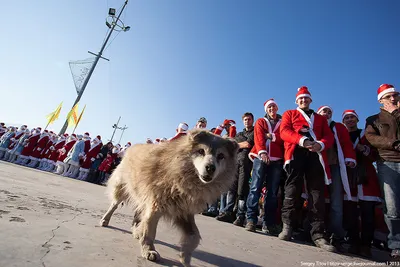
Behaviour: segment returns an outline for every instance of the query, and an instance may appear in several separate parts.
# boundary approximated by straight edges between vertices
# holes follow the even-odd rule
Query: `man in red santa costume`
[[[49,157],[51,153],[50,148],[55,142],[57,137],[52,130],[49,133],[49,139],[45,147],[42,151],[40,155],[40,162],[38,167],[36,168],[43,171],[48,165],[48,157]]]
[[[312,239],[316,246],[327,251],[336,252],[336,248],[326,241],[324,237],[325,229],[324,221],[325,211],[325,204],[324,195],[325,185],[331,184],[329,166],[327,162],[326,149],[330,148],[334,142],[334,136],[325,117],[315,113],[310,107],[312,101],[311,94],[306,86],[299,88],[296,97],[296,103],[298,106],[296,110],[288,110],[283,114],[280,129],[281,138],[284,142],[285,151],[284,156],[285,161],[284,168],[287,174],[287,178],[285,184],[285,197],[283,202],[282,213],[283,228],[278,237],[282,240],[290,240],[292,235],[293,226],[296,221],[297,217],[296,207],[300,206],[301,196],[305,179],[306,182],[306,188],[309,195],[309,203],[313,203],[309,213],[309,219],[311,226],[310,232]]]
[[[56,165],[57,167],[55,171],[55,175],[56,174],[62,175],[66,169],[67,168],[67,164],[64,163],[64,161],[67,156],[69,152],[77,141],[77,137],[76,134],[72,134],[68,139],[63,147],[59,150],[59,154]]]
[[[128,142],[123,149],[119,152],[118,157],[122,159],[125,154],[127,149],[130,147],[131,147],[131,142]],[[161,143],[163,142],[161,138],[160,143]]]
[[[57,138],[52,146],[50,146],[49,151],[49,155],[47,158],[47,164],[44,168],[43,170],[46,171],[51,172],[55,169],[57,160],[59,155],[59,150],[62,149],[65,144],[68,134],[63,134],[65,135],[62,135]]]
[[[236,135],[236,124],[234,120],[226,119],[225,119],[223,123],[217,126],[217,127],[214,132],[214,134],[219,135],[221,135],[224,129],[225,129],[227,133],[229,138],[234,138]]]
[[[73,148],[72,149],[68,154],[67,158],[64,161],[64,163],[68,164],[68,169],[64,171],[63,176],[64,176],[76,179],[79,173],[80,163],[80,162],[83,158],[83,157],[90,148],[90,138],[89,133],[85,133],[82,137],[82,135],[78,135],[78,142],[75,143]]]
[[[32,130],[31,132],[32,134],[31,135],[26,142],[25,146],[20,155],[15,163],[17,164],[26,166],[35,147],[36,147],[37,143],[41,136],[41,128],[39,127],[37,128]]]
[[[375,205],[381,201],[381,196],[377,173],[372,163],[378,159],[378,151],[368,141],[364,135],[365,131],[358,128],[357,124],[359,120],[358,115],[355,110],[345,110],[342,115],[343,122],[346,126],[349,132],[353,146],[356,154],[358,166],[353,178],[356,185],[351,188],[351,196],[345,202],[345,220],[349,228],[348,233],[350,245],[348,252],[354,254],[370,258],[372,257],[371,250],[371,243],[374,237],[375,225]],[[360,240],[359,219],[357,205],[360,207],[361,215],[361,238]]]
[[[49,134],[48,130],[44,130],[39,139],[35,147],[32,152],[31,156],[30,157],[30,162],[27,166],[32,168],[36,168],[39,163],[41,157],[41,153],[45,150],[47,143],[49,140]]]
[[[276,215],[278,208],[278,194],[283,168],[283,142],[280,136],[281,115],[278,114],[278,105],[274,99],[269,99],[264,103],[265,117],[257,119],[254,130],[254,146],[249,156],[253,161],[252,180],[250,186],[250,191],[247,200],[247,219],[246,230],[255,232],[258,221],[259,201],[264,182],[266,180],[268,190],[264,202],[264,213],[262,231],[274,235],[278,235],[281,230],[276,219]]]
[[[5,161],[9,161],[14,150],[18,144],[19,140],[23,135],[24,137],[25,132],[27,128],[27,126],[26,125],[22,125],[18,130],[15,135],[11,140],[11,143],[10,143],[6,152],[4,158]]]
[[[78,179],[81,180],[86,180],[87,176],[88,176],[89,170],[92,164],[92,162],[94,162],[102,147],[101,136],[98,135],[96,138],[94,138],[88,151],[82,159],[82,163],[80,168],[79,170],[79,174]]]
[[[355,168],[356,164],[356,155],[347,129],[342,123],[338,123],[332,120],[333,110],[330,106],[324,105],[319,108],[317,112],[319,114],[326,118],[333,133],[335,140],[334,145],[326,150],[331,177],[332,182],[329,186],[329,196],[330,210],[328,230],[331,235],[331,243],[339,252],[346,252],[342,245],[345,235],[345,231],[343,228],[343,200],[345,196],[350,199],[350,186],[347,171],[347,167],[351,168]]]
[[[177,130],[176,128],[176,132],[177,132],[175,136],[169,139],[169,141],[172,141],[177,139],[187,134],[187,132],[189,128],[188,124],[183,122],[179,124]]]

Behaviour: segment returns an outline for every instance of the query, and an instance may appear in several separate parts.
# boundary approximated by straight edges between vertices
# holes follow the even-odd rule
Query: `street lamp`
[[[96,56],[96,57],[91,67],[86,76],[81,88],[75,101],[72,107],[74,107],[80,100],[95,68],[100,58],[107,59],[101,56],[114,30],[117,31],[129,31],[130,27],[125,25],[120,19],[122,13],[128,3],[128,0],[126,0],[120,12],[116,18],[116,11],[113,7],[109,9],[109,15],[105,22],[107,26],[110,30],[98,54],[93,53],[89,51],[88,52]],[[68,126],[68,117],[59,133],[60,135],[64,134]]]

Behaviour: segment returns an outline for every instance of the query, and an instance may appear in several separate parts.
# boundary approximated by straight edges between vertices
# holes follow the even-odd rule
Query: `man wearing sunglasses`
[[[385,207],[384,214],[386,223],[390,232],[388,236],[388,247],[392,250],[391,254],[392,258],[396,260],[400,259],[400,133],[399,129],[400,123],[399,98],[399,92],[395,89],[393,85],[387,84],[382,84],[378,89],[378,102],[382,105],[379,113],[367,118],[365,135],[367,139],[372,145],[378,149],[379,157],[377,164],[378,176],[384,198],[386,209]]]

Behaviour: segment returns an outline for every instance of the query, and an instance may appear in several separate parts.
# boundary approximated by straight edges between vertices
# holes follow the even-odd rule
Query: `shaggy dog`
[[[201,238],[193,216],[202,211],[207,203],[213,203],[221,193],[228,190],[234,180],[236,168],[238,145],[235,141],[226,139],[208,132],[200,130],[194,130],[174,141],[158,144],[138,144],[128,149],[123,159],[111,176],[107,184],[112,204],[100,222],[101,226],[107,226],[113,213],[121,202],[129,203],[133,206],[134,218],[132,230],[135,238],[140,240],[142,256],[151,261],[158,261],[161,257],[155,249],[154,243],[158,221],[162,217],[171,221],[182,232],[180,260],[185,266],[190,266],[192,253],[198,245]]]

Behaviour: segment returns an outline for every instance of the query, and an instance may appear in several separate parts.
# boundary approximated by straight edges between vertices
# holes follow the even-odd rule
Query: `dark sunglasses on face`
[[[391,98],[391,97],[396,98],[398,98],[400,94],[398,93],[393,93],[395,94],[390,94],[383,97],[382,98],[382,99],[386,99],[387,100]]]

